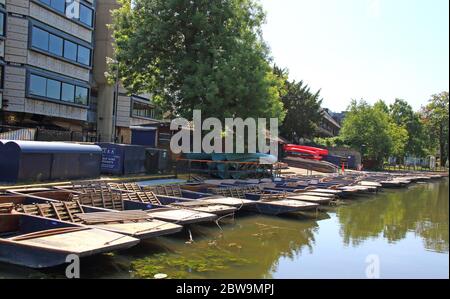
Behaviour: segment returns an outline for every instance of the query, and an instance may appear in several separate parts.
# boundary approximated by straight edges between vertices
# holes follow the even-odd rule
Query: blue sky
[[[260,0],[267,14],[267,22],[263,28],[264,38],[271,48],[273,58],[278,65],[289,69],[291,79],[306,81],[314,90],[321,89],[324,100],[323,106],[336,111],[344,110],[352,99],[359,99],[363,98],[372,103],[381,98],[390,104],[396,98],[406,99],[416,110],[426,103],[431,94],[449,90],[449,0]]]

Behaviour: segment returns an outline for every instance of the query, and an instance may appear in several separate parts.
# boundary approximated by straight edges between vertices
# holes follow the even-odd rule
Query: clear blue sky
[[[260,0],[267,14],[267,22],[263,27],[264,38],[271,48],[273,58],[278,65],[290,69],[290,79],[303,80],[314,89],[321,89],[324,100],[323,106],[338,111],[344,110],[352,99],[363,98],[372,103],[380,98],[391,104],[396,97],[406,99],[416,110],[426,103],[431,94],[449,90],[449,0]]]

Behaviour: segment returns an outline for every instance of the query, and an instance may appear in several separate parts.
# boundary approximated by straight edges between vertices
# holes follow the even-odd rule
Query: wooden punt
[[[262,214],[271,215],[279,215],[286,214],[315,209],[319,206],[318,204],[298,201],[286,199],[285,194],[269,193],[271,194],[253,193],[246,193],[250,190],[258,191],[254,186],[243,188],[234,187],[228,188],[213,188],[209,190],[214,194],[231,197],[254,200],[256,204],[252,206],[245,207],[245,209]]]
[[[232,198],[228,197],[214,196],[210,194],[187,190],[183,190],[179,184],[175,184],[171,185],[161,185],[149,186],[142,188],[147,192],[152,192],[159,198],[162,200],[161,205],[179,205],[175,202],[190,202],[195,199],[199,202],[195,204],[189,203],[190,206],[202,206],[202,208],[197,210],[216,214],[220,215],[232,213],[232,210],[223,208],[226,206],[237,208],[248,205],[254,204],[254,202],[250,200]],[[207,209],[204,208],[208,205]],[[132,188],[129,187],[128,190]]]
[[[378,183],[380,182],[366,181],[360,181],[358,184],[362,186],[367,186],[379,188],[382,187],[382,184]]]
[[[14,210],[20,213],[48,218],[66,222],[92,226],[141,239],[145,239],[175,233],[182,230],[182,226],[153,219],[143,211],[117,211],[90,207],[83,205],[78,201],[65,201],[61,202],[49,200],[34,194],[22,194],[24,195],[4,196],[0,198],[0,202],[5,202],[10,201],[14,206]],[[90,217],[95,217],[99,220],[95,223],[89,221]]]
[[[56,266],[67,263],[66,259],[68,255],[74,254],[80,257],[84,257],[116,250],[129,248],[137,244],[139,240],[131,237],[109,231],[86,227],[75,224],[71,224],[52,219],[22,214],[0,214],[0,261],[13,264],[34,268],[46,268]]]
[[[385,188],[397,188],[405,186],[405,183],[399,182],[400,181],[390,180],[386,180],[384,181],[380,181],[380,184],[382,184],[382,187]]]
[[[160,219],[164,221],[176,223],[184,225],[202,223],[215,221],[217,219],[217,215],[214,214],[197,211],[187,209],[173,208],[159,208],[157,209],[151,209],[146,211],[149,215],[156,219]],[[137,204],[146,205],[141,203]]]
[[[209,197],[203,198],[200,200],[210,203],[226,205],[235,207],[239,209],[239,208],[243,208],[251,205],[255,205],[257,203],[254,201],[250,200],[231,197],[221,196],[213,196]]]
[[[102,229],[134,237],[142,240],[155,237],[176,233],[182,230],[182,226],[175,224],[153,219],[145,211],[111,211],[100,209],[94,209],[82,205],[78,201],[74,202],[50,203],[45,204],[23,205],[17,207],[16,211],[32,215],[37,215],[48,218],[91,226]]]
[[[312,188],[307,190],[310,192],[316,192],[324,194],[332,194],[338,196],[340,196],[343,192],[343,191],[331,189],[317,188]]]
[[[157,201],[146,201],[146,197],[139,198],[138,196],[135,200],[131,200],[125,196],[128,194],[133,194],[135,193],[125,192],[123,193],[107,191],[102,191],[100,192],[93,192],[82,194],[78,194],[74,197],[85,205],[94,207],[105,208],[122,211],[125,210],[143,210],[154,219],[175,223],[182,225],[214,221],[218,215],[180,208],[168,208],[159,204]]]
[[[316,203],[321,205],[325,205],[329,204],[332,200],[334,198],[326,197],[320,197],[316,196],[306,195],[301,194],[301,195],[292,194],[288,194],[286,198],[292,200],[293,200]]]
[[[306,191],[304,192],[299,192],[297,193],[298,195],[311,196],[326,198],[328,198],[332,199],[336,198],[336,195],[331,193],[324,193],[317,191]]]
[[[145,203],[151,203],[156,205],[169,207],[176,208],[181,208],[190,209],[196,211],[214,214],[219,215],[225,215],[236,212],[236,208],[232,206],[207,202],[202,200],[196,200],[181,198],[173,196],[169,196],[157,195],[153,192],[147,191],[148,192],[122,193],[122,199],[144,202]]]

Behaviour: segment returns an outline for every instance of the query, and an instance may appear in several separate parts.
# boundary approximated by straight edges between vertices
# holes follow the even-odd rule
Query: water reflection
[[[235,225],[225,227],[223,233],[212,227],[204,227],[200,228],[207,237],[189,245],[169,239],[164,239],[159,241],[161,247],[166,248],[164,252],[132,261],[133,276],[138,277],[153,277],[154,274],[162,272],[167,274],[171,277],[186,278],[271,278],[272,273],[276,270],[278,260],[282,257],[293,259],[304,250],[312,252],[315,240],[314,236],[318,230],[317,221],[292,219],[284,219],[273,217],[249,216],[240,219]]]
[[[405,238],[408,232],[413,232],[417,236],[423,239],[424,247],[428,250],[444,253],[449,253],[449,221],[448,217],[449,201],[449,190],[448,180],[440,184],[432,183],[414,185],[407,189],[385,191],[373,199],[337,209],[337,214],[341,227],[341,234],[346,245],[357,246],[367,239],[383,237],[390,243],[394,243]]]

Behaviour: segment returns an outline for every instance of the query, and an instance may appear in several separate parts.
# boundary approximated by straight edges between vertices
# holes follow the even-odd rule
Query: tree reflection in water
[[[368,239],[382,236],[392,243],[404,239],[407,233],[411,232],[422,238],[426,249],[437,252],[448,253],[449,249],[449,191],[448,178],[443,184],[431,183],[414,185],[407,189],[385,191],[373,199],[356,204],[338,208],[337,213],[341,227],[341,234],[346,245],[356,246]]]
[[[197,234],[204,234],[205,238],[191,244],[187,244],[170,239],[160,240],[161,246],[164,246],[166,252],[156,255],[148,256],[135,260],[132,264],[135,277],[151,277],[156,273],[161,272],[168,273],[170,277],[181,278],[207,278],[212,276],[216,278],[271,278],[271,274],[275,271],[282,256],[293,259],[305,249],[311,252],[315,241],[314,236],[318,228],[317,221],[293,219],[284,219],[276,217],[249,216],[240,219],[235,225],[227,226],[222,233],[213,227],[197,227]]]

